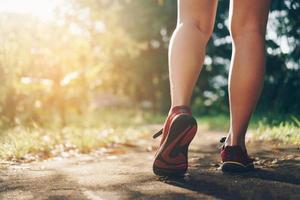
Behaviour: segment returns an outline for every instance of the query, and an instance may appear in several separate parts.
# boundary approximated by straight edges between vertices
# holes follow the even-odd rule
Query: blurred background
[[[51,150],[59,144],[69,148],[77,148],[82,152],[88,152],[94,148],[105,145],[107,140],[116,142],[126,138],[127,131],[132,139],[133,132],[150,132],[147,128],[142,129],[136,128],[146,124],[162,123],[170,105],[167,54],[169,39],[176,25],[177,5],[175,0],[30,0],[0,0],[0,134],[2,145],[0,149],[0,157],[8,159],[21,158],[28,154],[38,152],[45,156],[51,156]],[[300,81],[300,2],[296,0],[273,0],[270,13],[266,40],[267,66],[264,91],[250,126],[262,134],[266,132],[274,137],[290,142],[299,142]],[[207,123],[209,127],[226,131],[228,126],[228,102],[227,79],[231,53],[231,39],[227,28],[229,0],[221,0],[219,4],[214,32],[207,48],[207,54],[201,76],[197,83],[192,100],[193,111],[203,124]],[[288,138],[283,132],[288,132]]]

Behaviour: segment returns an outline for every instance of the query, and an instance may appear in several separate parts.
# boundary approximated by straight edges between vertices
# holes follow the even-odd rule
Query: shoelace
[[[225,147],[225,145],[226,137],[222,137],[220,140],[221,146],[219,146],[219,149],[223,149],[221,148]]]
[[[152,136],[153,138],[154,139],[160,136],[163,132],[163,128],[160,130]]]
[[[226,141],[226,137],[222,137],[220,140],[220,144],[221,142],[222,144]]]

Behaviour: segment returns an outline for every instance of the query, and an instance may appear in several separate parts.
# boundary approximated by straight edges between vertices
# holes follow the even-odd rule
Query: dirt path
[[[183,179],[173,180],[164,180],[154,176],[151,171],[153,150],[148,149],[153,143],[144,139],[137,147],[115,148],[115,155],[105,155],[95,154],[63,159],[54,159],[42,162],[27,164],[18,164],[12,165],[5,169],[0,167],[0,200],[10,199],[23,200],[32,199],[37,200],[41,199],[60,200],[68,199],[89,200],[139,199],[237,199],[300,199],[300,148],[292,147],[279,148],[263,143],[257,143],[249,144],[251,154],[261,160],[256,163],[258,168],[255,172],[238,175],[222,174],[219,169],[218,142],[223,133],[211,132],[202,132],[196,137],[191,146],[189,175]]]

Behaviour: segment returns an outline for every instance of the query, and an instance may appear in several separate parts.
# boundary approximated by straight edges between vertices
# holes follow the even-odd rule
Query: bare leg
[[[230,30],[233,41],[233,49],[231,67],[229,77],[229,89],[230,111],[230,125],[229,136],[226,143],[232,145],[239,145],[245,150],[245,136],[251,115],[254,110],[262,89],[265,69],[265,32],[268,15],[270,0],[231,0],[230,11]]]
[[[188,105],[197,79],[199,75],[205,54],[205,48],[213,29],[217,4],[217,0],[178,0],[178,20],[176,29],[173,34],[170,42],[169,51],[169,71],[170,77],[171,97],[172,107],[180,105]]]

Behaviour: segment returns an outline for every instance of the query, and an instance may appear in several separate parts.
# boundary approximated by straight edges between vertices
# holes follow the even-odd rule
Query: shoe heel
[[[153,165],[153,171],[156,175],[161,176],[182,176],[186,173],[187,169],[188,162],[187,160],[188,152],[188,148],[195,135],[197,131],[197,123],[195,119],[190,115],[183,114],[181,115],[180,115],[174,119],[170,128],[169,133],[161,149],[156,156]],[[176,169],[175,170],[174,165],[176,166],[176,164],[168,164],[168,163],[172,163],[168,160],[164,160],[161,155],[169,145],[171,145],[177,137],[179,137],[180,133],[185,135],[181,135],[181,136],[185,143],[183,148],[185,148],[186,149],[182,149],[182,147],[175,146],[173,150],[171,151],[176,151],[176,147],[178,151],[184,152],[186,159],[186,161],[181,162],[185,162],[186,168]],[[165,168],[161,168],[155,164],[157,160],[166,164]],[[186,133],[182,132],[186,131]],[[167,165],[169,165],[169,169],[168,167]]]

